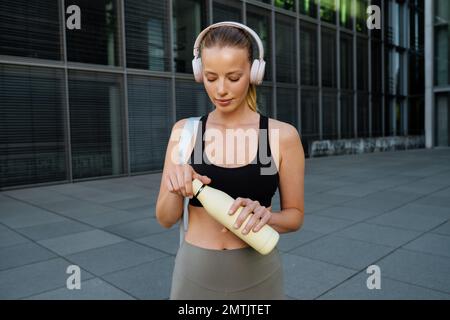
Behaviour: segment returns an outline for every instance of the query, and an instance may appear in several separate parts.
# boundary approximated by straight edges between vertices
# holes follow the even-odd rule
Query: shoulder
[[[269,118],[269,130],[278,129],[279,136],[280,140],[280,143],[290,143],[300,141],[300,136],[298,131],[296,127],[286,122],[281,121],[276,119]]]

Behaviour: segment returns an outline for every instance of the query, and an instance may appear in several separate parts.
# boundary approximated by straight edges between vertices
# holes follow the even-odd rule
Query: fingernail
[[[228,214],[232,214],[233,212],[234,211],[230,209],[228,212]]]
[[[239,227],[237,223],[235,225],[234,223],[234,228],[238,229]]]
[[[243,232],[243,234],[247,234],[248,233],[247,229],[244,229]]]

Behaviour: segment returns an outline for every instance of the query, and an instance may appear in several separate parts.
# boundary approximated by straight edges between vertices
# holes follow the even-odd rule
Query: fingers
[[[184,177],[184,181],[183,181],[185,186],[186,194],[187,197],[191,198],[193,197],[192,178],[192,168],[189,166],[185,166],[183,167]]]
[[[263,206],[258,206],[254,211],[253,215],[252,216],[249,220],[245,226],[243,230],[243,234],[246,234],[251,230],[255,231],[254,228],[260,222],[261,218],[265,212],[266,210],[267,209]]]
[[[260,207],[260,205],[258,201],[253,201],[250,199],[244,199],[237,202],[244,203],[244,207],[239,214],[239,215],[234,225],[235,228],[239,229],[244,222],[250,214],[256,210],[256,208]],[[250,229],[247,230],[245,226],[242,232],[243,232],[243,234],[249,233]]]
[[[193,172],[192,178],[195,179],[197,179],[201,181],[203,184],[207,184],[211,183],[211,179],[209,177],[202,175],[199,174],[194,171]]]
[[[182,166],[177,166],[176,169],[176,177],[179,189],[179,191],[183,197],[186,197],[186,187],[184,181],[184,170]]]
[[[268,210],[266,210],[266,211],[263,215],[259,222],[253,229],[254,232],[258,232],[262,227],[268,223],[271,217],[272,213]]]

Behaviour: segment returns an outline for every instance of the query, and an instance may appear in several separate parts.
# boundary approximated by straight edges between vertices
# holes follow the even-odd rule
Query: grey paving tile
[[[19,244],[18,245],[0,248],[0,270],[3,270],[39,261],[48,260],[52,258],[56,257],[56,255],[49,251],[31,242]]]
[[[119,209],[127,209],[145,206],[147,205],[149,206],[154,204],[155,203],[150,200],[150,197],[133,197],[135,198],[131,198],[123,200],[118,200],[110,202],[104,203],[104,205],[110,206]]]
[[[378,191],[383,189],[383,187],[378,185],[375,185],[367,184],[367,180],[365,184],[360,184],[341,187],[327,192],[330,194],[338,195],[343,196],[350,196],[359,198],[362,197],[372,194]]]
[[[87,231],[69,235],[45,240],[38,241],[38,243],[56,252],[61,255],[67,255],[78,252],[91,249],[109,245],[123,241],[125,241],[125,239],[119,237],[109,233],[99,230],[90,230],[92,231]]]
[[[304,203],[305,214],[306,213],[313,213],[323,209],[331,207],[333,205],[322,203],[318,203],[310,201],[308,201]]]
[[[170,289],[174,264],[174,257],[167,257],[121,271],[103,276],[105,280],[135,297],[139,299],[167,299],[170,293]]]
[[[448,276],[450,271],[450,258],[439,256],[426,254],[407,250],[399,249],[376,263],[380,268],[382,273],[391,278],[413,284],[419,285],[428,288],[441,291],[446,293],[450,293],[450,277]]]
[[[314,201],[312,202],[325,204],[336,205],[357,198],[357,196],[341,195],[334,194],[329,192],[326,192],[322,193],[317,193],[310,195],[305,195],[305,202]]]
[[[19,234],[19,233],[15,232],[4,226],[0,225],[0,248],[11,246],[23,243],[30,241]]]
[[[431,231],[434,233],[450,236],[450,221],[449,221],[444,224],[433,230]]]
[[[439,234],[427,233],[403,247],[406,249],[432,254],[445,256],[450,258],[450,236],[440,235]]]
[[[147,218],[145,219],[138,220],[123,224],[112,226],[105,228],[107,230],[115,234],[122,236],[126,238],[131,239],[141,238],[148,235],[164,232],[165,230],[157,221],[156,219],[152,218]]]
[[[348,226],[356,222],[353,221],[340,219],[321,216],[314,214],[308,214],[310,215],[305,215],[303,224],[302,229],[305,230],[313,231],[324,234],[334,232],[338,230]]]
[[[45,208],[52,211],[57,212],[66,216],[73,217],[81,217],[94,215],[98,213],[106,212],[111,210],[111,207],[101,205],[90,202],[84,201],[77,199],[72,200],[68,200],[51,203],[41,205]]]
[[[448,208],[450,207],[450,198],[448,197],[446,197],[438,196],[431,195],[417,200],[415,203],[420,204],[427,205],[438,206]]]
[[[84,231],[92,230],[92,228],[84,224],[68,219],[64,219],[63,221],[52,223],[47,224],[43,224],[35,226],[22,228],[17,229],[20,233],[36,241],[48,239],[67,235]]]
[[[131,213],[138,213],[145,217],[150,217],[155,218],[156,216],[156,212],[155,214],[156,208],[156,206],[154,205],[145,205],[147,206],[133,208],[127,209],[124,210],[127,211]]]
[[[337,300],[429,300],[450,299],[450,295],[437,291],[409,284],[383,277],[383,273],[381,273],[380,289],[368,289],[367,284],[367,280],[370,275],[365,272],[360,272],[359,274],[343,283],[321,296],[318,300],[326,300],[330,299]]]
[[[310,259],[289,254],[283,254],[282,257],[284,276],[284,283],[285,293],[289,296],[296,299],[313,299],[340,283],[354,274],[357,271],[346,268],[333,265],[315,260]]]
[[[57,222],[65,220],[63,217],[35,207],[26,205],[22,205],[18,211],[1,212],[0,216],[0,222],[12,228],[21,228],[43,224]]]
[[[424,216],[437,217],[437,218],[450,219],[450,208],[436,206],[428,205],[423,205],[412,202],[414,203],[409,203],[390,212],[393,213],[411,213]]]
[[[336,235],[353,239],[365,241],[377,244],[395,247],[398,247],[415,238],[419,236],[422,233],[417,231],[408,230],[385,226],[376,225],[365,223],[358,223],[347,228],[343,230],[336,232],[335,236]]]
[[[325,235],[323,233],[307,230],[301,229],[295,232],[281,234],[279,242],[277,246],[282,252],[287,252],[299,246],[318,238]]]
[[[437,182],[433,182],[425,181],[424,183],[424,179],[420,179],[416,183],[403,185],[390,189],[394,191],[395,191],[415,193],[423,195],[429,195],[433,194],[438,190],[442,189],[442,183]]]
[[[392,247],[384,246],[336,236],[329,235],[302,246],[291,251],[290,254],[293,254],[319,260],[354,269],[362,269],[372,264],[379,259],[394,249]]]
[[[96,278],[80,282],[82,288],[70,290],[65,287],[40,294],[27,298],[27,300],[133,300],[135,299],[131,296],[100,279]]]
[[[179,246],[179,230],[177,226],[169,231],[164,232],[140,238],[135,239],[136,241],[146,245],[150,247],[155,248],[174,255],[177,253]]]
[[[143,219],[149,216],[149,214],[142,211],[137,212],[133,212],[122,210],[112,209],[108,211],[89,216],[81,217],[77,218],[77,220],[95,227],[100,228],[121,224],[136,220]]]
[[[67,256],[67,259],[82,267],[95,275],[101,275],[123,269],[154,260],[167,256],[165,254],[142,245],[137,244],[129,241],[124,241],[119,243],[98,248]]]
[[[380,215],[380,213],[376,211],[371,211],[371,208],[366,208],[364,209],[360,208],[356,208],[346,207],[344,203],[343,205],[338,205],[323,209],[316,212],[315,211],[315,215],[325,216],[335,218],[357,221],[361,221],[376,216]]]
[[[389,212],[384,214],[368,220],[367,222],[372,224],[376,224],[389,226],[402,228],[419,231],[426,231],[431,229],[445,222],[447,219],[423,215],[425,214],[416,214],[408,212],[398,211],[400,212]]]
[[[66,285],[67,280],[70,275],[66,273],[67,269],[71,264],[61,258],[54,259],[27,265],[3,271],[0,272],[0,299],[16,299],[23,298],[61,287]],[[92,275],[82,269],[80,274],[82,282],[83,281],[93,277]]]
[[[74,198],[40,187],[30,188],[22,189],[7,191],[4,193],[13,198],[37,205],[62,201],[68,200],[72,200]]]

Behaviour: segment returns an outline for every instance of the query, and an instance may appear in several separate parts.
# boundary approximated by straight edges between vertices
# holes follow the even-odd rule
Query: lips
[[[215,99],[216,101],[224,103],[232,100],[233,99],[223,100],[219,99]]]

